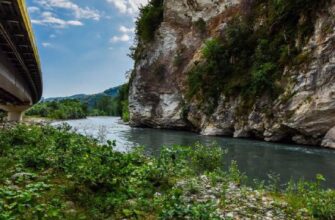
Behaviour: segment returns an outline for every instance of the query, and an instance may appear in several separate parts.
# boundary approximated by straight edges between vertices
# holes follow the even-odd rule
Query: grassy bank
[[[113,150],[114,143],[110,140],[107,145],[99,145],[97,141],[71,132],[68,127],[57,128],[36,126],[17,125],[0,131],[0,219],[229,219],[246,218],[257,219],[335,219],[335,191],[320,188],[320,183],[325,179],[319,174],[314,182],[308,182],[289,183],[286,189],[279,190],[275,177],[272,184],[257,183],[252,189],[244,184],[246,177],[239,172],[236,163],[232,162],[228,172],[220,169],[224,152],[218,147],[197,145],[190,147],[175,146],[163,149],[158,157],[154,158],[145,156],[140,148],[128,153],[121,153]]]

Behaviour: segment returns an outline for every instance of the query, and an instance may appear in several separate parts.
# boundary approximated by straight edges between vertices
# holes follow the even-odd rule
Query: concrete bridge
[[[0,0],[0,108],[8,112],[8,120],[13,121],[20,121],[22,118],[23,112],[39,101],[42,95],[42,91],[43,87],[42,82],[42,76],[38,51],[36,46],[33,32],[29,17],[24,0]]]

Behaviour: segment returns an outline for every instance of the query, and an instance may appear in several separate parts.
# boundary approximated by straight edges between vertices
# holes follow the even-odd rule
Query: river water
[[[88,117],[90,118],[79,120],[73,120],[53,123],[55,125],[63,123],[67,123],[75,129],[79,133],[92,136],[102,141],[111,140],[116,140],[116,150],[125,151],[137,146],[144,146],[147,153],[154,154],[158,153],[162,146],[181,145],[191,145],[197,142],[209,145],[209,144],[216,143],[228,151],[225,157],[227,164],[232,160],[237,161],[240,170],[246,174],[249,178],[261,180],[268,180],[268,173],[274,173],[280,175],[281,182],[288,182],[291,178],[296,179],[303,178],[307,180],[314,180],[317,173],[323,174],[327,180],[325,186],[335,188],[335,151],[333,150],[294,145],[271,143],[253,140],[227,138],[223,137],[216,137],[202,136],[191,132],[142,128],[133,128],[122,123],[119,118],[113,117]]]

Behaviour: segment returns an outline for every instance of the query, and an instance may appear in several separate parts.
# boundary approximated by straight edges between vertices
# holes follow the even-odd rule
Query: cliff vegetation
[[[129,113],[131,125],[175,129],[185,129],[195,131],[205,135],[233,136],[239,138],[255,138],[267,141],[283,141],[309,145],[318,145],[335,148],[334,128],[335,124],[334,68],[335,46],[335,0],[299,0],[295,1],[273,0],[167,0],[164,1],[150,1],[149,5],[142,8],[136,27],[137,41],[130,54],[136,63],[130,81]]]
[[[229,20],[226,25],[225,30],[220,36],[206,42],[202,50],[203,61],[195,66],[190,72],[188,78],[188,96],[190,99],[195,96],[199,99],[201,103],[208,102],[206,112],[210,114],[214,111],[218,104],[218,100],[222,93],[227,96],[236,96],[241,95],[243,98],[243,104],[242,108],[246,111],[250,110],[258,97],[265,93],[269,95],[273,101],[284,91],[287,79],[283,75],[285,68],[289,67],[294,68],[298,68],[301,63],[308,62],[309,54],[303,52],[303,49],[313,34],[317,15],[322,10],[329,4],[329,0],[314,1],[310,0],[289,1],[279,0],[264,0],[254,1],[246,0],[241,3],[241,11]]]

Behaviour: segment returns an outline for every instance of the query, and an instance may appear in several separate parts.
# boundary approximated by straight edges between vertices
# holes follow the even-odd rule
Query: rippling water
[[[227,164],[232,160],[236,160],[241,171],[245,172],[249,177],[266,180],[268,173],[274,173],[279,174],[283,182],[288,182],[291,178],[295,179],[302,178],[309,180],[313,179],[319,173],[323,174],[327,179],[326,186],[335,188],[335,151],[327,149],[323,149],[312,147],[264,142],[252,140],[202,136],[194,133],[181,131],[165,130],[145,128],[132,128],[122,123],[119,118],[111,117],[91,117],[83,120],[77,120],[65,121],[80,133],[98,138],[104,141],[107,139],[116,140],[116,149],[122,151],[126,151],[136,146],[144,146],[147,152],[153,154],[157,153],[162,146],[181,145],[191,145],[197,142],[205,144],[216,143],[228,150],[226,157]],[[57,122],[56,125],[62,122]]]

